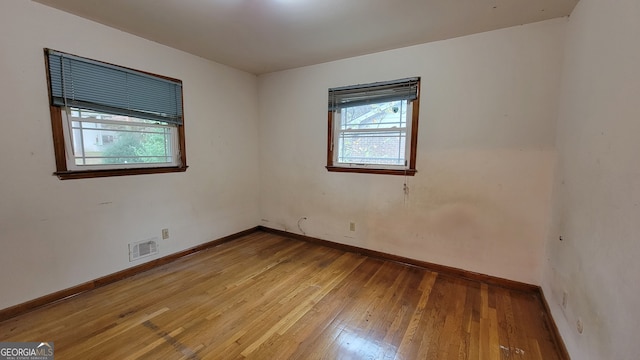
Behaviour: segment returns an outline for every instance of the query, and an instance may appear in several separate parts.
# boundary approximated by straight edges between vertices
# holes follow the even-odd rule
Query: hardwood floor
[[[420,268],[377,259],[262,232],[257,232],[237,240],[194,254],[158,268],[50,305],[0,323],[0,341],[54,341],[56,359],[399,359],[562,359],[545,322],[544,308],[538,295],[443,275]]]

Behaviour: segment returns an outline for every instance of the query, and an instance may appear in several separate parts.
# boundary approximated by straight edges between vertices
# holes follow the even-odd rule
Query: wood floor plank
[[[270,359],[433,359],[437,360],[518,359],[561,359],[550,332],[542,302],[537,295],[437,273],[416,267],[382,260],[264,232],[258,232],[182,258],[174,262],[44,307],[0,323],[0,341],[54,341],[57,359]]]
[[[372,261],[365,261],[358,268],[343,285],[335,290],[331,297],[326,297],[316,305],[314,311],[307,314],[307,317],[301,320],[301,324],[297,324],[298,328],[312,328],[307,331],[292,329],[291,336],[301,335],[302,340],[299,344],[295,352],[291,354],[290,358],[301,359],[306,357],[311,358],[320,358],[328,351],[343,328],[351,320],[348,316],[350,308],[356,303],[360,293],[360,288],[355,284],[364,283],[377,271],[379,264]]]
[[[406,359],[415,358],[416,354],[419,350],[421,342],[420,340],[422,331],[424,330],[419,327],[423,321],[423,316],[432,290],[437,277],[437,273],[432,272],[428,272],[423,275],[422,281],[419,287],[422,293],[419,301],[413,312],[410,322],[401,341],[396,355],[396,359]]]

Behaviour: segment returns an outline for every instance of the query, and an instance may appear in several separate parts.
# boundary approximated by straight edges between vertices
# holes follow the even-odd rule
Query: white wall
[[[254,76],[25,0],[1,0],[0,5],[0,63],[2,123],[0,141],[0,309],[138,264],[128,262],[128,243],[160,235],[161,228],[170,228],[170,240],[161,241],[161,257],[254,226],[258,223],[257,80]],[[183,80],[187,160],[189,167],[186,173],[160,174],[94,179],[61,181],[52,175],[55,169],[43,51],[44,46],[55,49],[176,78]]]
[[[640,261],[639,221],[640,207],[640,101],[640,3],[636,0],[617,0],[613,1],[581,0],[571,15],[567,30],[566,57],[564,65],[557,137],[558,160],[554,192],[553,223],[548,242],[543,288],[552,308],[552,312],[573,358],[582,360],[619,359],[638,359],[638,331],[640,327]],[[579,336],[576,325],[579,318],[584,323],[584,333]],[[568,292],[566,311],[561,308],[562,294]]]
[[[259,110],[262,225],[299,233],[298,220],[306,235],[534,284],[540,284],[545,241],[547,237],[554,154],[554,137],[566,18],[548,21],[270,74],[259,76]],[[331,87],[396,79],[410,76],[422,76],[422,89],[416,176],[407,178],[410,193],[405,199],[402,176],[341,173],[329,173],[326,169],[327,120],[326,115],[327,89]],[[356,222],[356,232],[349,232],[350,221]]]

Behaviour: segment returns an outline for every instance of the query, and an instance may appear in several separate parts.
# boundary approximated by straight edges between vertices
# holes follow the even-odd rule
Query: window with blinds
[[[184,150],[184,123],[183,114],[182,81],[49,49],[45,50],[57,170],[56,174],[62,179],[182,171],[186,171],[186,158]]]
[[[391,81],[332,88],[328,90],[329,135],[327,166],[328,171],[359,172],[411,175],[416,174],[415,161],[416,157],[419,93],[419,78],[408,78]]]

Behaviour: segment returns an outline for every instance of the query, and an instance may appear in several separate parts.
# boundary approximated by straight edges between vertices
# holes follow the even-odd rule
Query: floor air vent
[[[151,238],[151,239],[129,244],[129,261],[134,261],[146,257],[153,255],[158,254],[158,243],[157,238]]]

